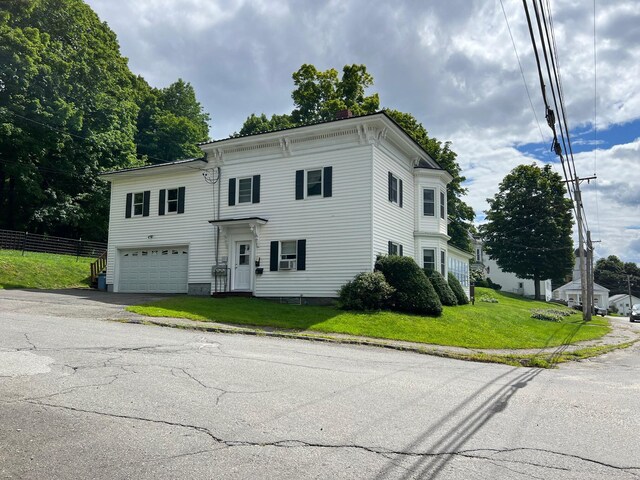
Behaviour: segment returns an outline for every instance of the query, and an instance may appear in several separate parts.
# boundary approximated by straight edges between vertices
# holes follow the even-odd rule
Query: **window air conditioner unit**
[[[279,265],[279,269],[282,270],[290,270],[294,268],[295,268],[295,260],[280,260]]]

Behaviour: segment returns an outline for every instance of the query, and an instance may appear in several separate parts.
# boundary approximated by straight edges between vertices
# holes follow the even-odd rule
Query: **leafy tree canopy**
[[[600,258],[596,263],[594,269],[594,278],[595,282],[610,290],[610,296],[617,294],[627,294],[631,285],[631,294],[640,298],[640,268],[637,264],[630,262],[623,263],[616,255],[611,255],[605,258]]]
[[[1,2],[0,17],[0,228],[25,230],[64,236],[81,236],[86,239],[106,240],[108,221],[108,185],[97,177],[100,171],[139,165],[148,157],[170,160],[192,155],[195,141],[206,140],[206,116],[195,99],[192,87],[180,80],[166,89],[156,90],[130,72],[126,58],[121,56],[116,36],[82,0],[16,0]],[[146,144],[138,152],[136,144],[143,136]],[[191,150],[178,147],[188,144]]]
[[[519,165],[503,179],[494,198],[488,200],[487,223],[481,227],[486,250],[497,263],[502,270],[514,273],[521,278],[533,279],[535,283],[535,296],[539,298],[539,281],[548,278],[559,279],[571,272],[574,262],[573,245],[571,235],[572,226],[571,201],[565,197],[565,186],[560,176],[551,170],[551,166],[547,165],[542,168],[534,165]]]
[[[320,72],[311,64],[304,64],[292,76],[295,88],[292,93],[294,109],[290,114],[274,115],[269,119],[264,113],[259,116],[252,114],[248,117],[238,135],[254,134],[336,119],[337,112],[348,109],[355,115],[373,114],[381,109],[378,93],[366,96],[366,90],[373,85],[373,78],[364,65],[344,65],[341,78],[335,68]],[[448,214],[451,219],[448,231],[451,244],[467,251],[472,251],[467,232],[473,229],[474,211],[460,197],[467,193],[462,183],[466,179],[460,173],[460,167],[456,160],[457,155],[451,148],[451,142],[443,143],[429,136],[427,130],[413,115],[395,110],[384,110],[454,178],[448,186]]]

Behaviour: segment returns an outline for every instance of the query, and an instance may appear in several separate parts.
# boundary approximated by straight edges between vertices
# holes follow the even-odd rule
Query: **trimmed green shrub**
[[[339,291],[339,301],[341,308],[349,310],[359,310],[364,311],[379,310],[388,306],[389,299],[395,290],[387,282],[383,274],[377,271],[375,272],[364,272],[357,275],[350,281],[341,287]]]
[[[469,303],[469,301],[463,288],[459,281],[452,272],[448,272],[448,284],[456,297],[458,305],[465,305]]]
[[[442,275],[438,272],[434,270],[425,270],[425,273],[435,290],[442,304],[446,306],[454,306],[458,304],[457,299],[454,293]]]
[[[418,314],[439,316],[442,311],[442,305],[436,292],[423,271],[412,258],[392,255],[390,256],[379,256],[375,265],[375,270],[382,272],[386,280],[395,290],[391,297],[392,307],[395,310]]]

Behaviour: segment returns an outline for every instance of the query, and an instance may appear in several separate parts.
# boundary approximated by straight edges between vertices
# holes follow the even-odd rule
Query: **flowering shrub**
[[[483,294],[480,298],[479,300],[482,302],[491,303],[499,303],[498,299],[495,298],[486,294]]]
[[[543,320],[545,321],[560,322],[564,316],[572,315],[572,312],[567,310],[543,309],[536,309],[532,311],[531,318]]]

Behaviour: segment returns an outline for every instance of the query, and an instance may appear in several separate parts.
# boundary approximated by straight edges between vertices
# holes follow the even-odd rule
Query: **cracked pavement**
[[[77,479],[253,478],[390,479],[438,478],[443,479],[640,479],[640,417],[637,404],[640,397],[640,344],[584,362],[563,365],[555,371],[466,362],[365,346],[328,344],[276,338],[196,332],[104,321],[122,315],[122,305],[149,299],[142,296],[95,295],[79,291],[55,292],[0,291],[0,479]]]

